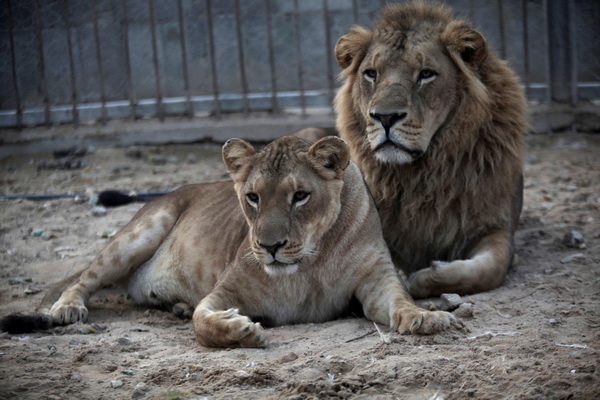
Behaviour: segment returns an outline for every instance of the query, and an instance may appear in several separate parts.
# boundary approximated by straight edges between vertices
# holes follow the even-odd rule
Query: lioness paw
[[[403,310],[399,310],[393,315],[392,322],[392,326],[401,334],[432,334],[446,330],[451,327],[458,327],[463,324],[455,318],[452,314],[442,311],[427,311],[415,307],[415,309]]]
[[[199,328],[197,332],[197,337],[200,343],[206,346],[213,347],[265,347],[267,343],[265,332],[260,323],[254,323],[246,316],[240,315],[238,309],[231,309],[224,311],[214,312],[204,316],[199,323]]]
[[[49,312],[52,317],[54,324],[62,325],[71,324],[78,322],[86,322],[88,315],[88,310],[83,304],[79,303],[72,303],[68,304],[57,302],[52,307]]]

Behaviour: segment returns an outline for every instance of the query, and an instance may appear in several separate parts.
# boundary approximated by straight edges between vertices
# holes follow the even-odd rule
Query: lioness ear
[[[457,55],[468,66],[475,72],[483,62],[487,56],[487,46],[484,37],[478,32],[460,21],[452,21],[446,28],[440,38],[450,51],[451,56],[458,62]]]
[[[335,49],[335,56],[338,63],[344,70],[351,65],[356,60],[361,60],[365,56],[373,34],[369,31],[359,26],[353,26],[349,33],[341,37],[337,42]]]
[[[340,137],[330,136],[319,140],[310,147],[308,151],[308,155],[311,160],[316,171],[325,179],[341,179],[343,172],[348,165],[350,157],[348,148],[346,144]]]
[[[256,149],[249,143],[241,139],[229,139],[224,145],[222,149],[222,154],[223,160],[228,171],[232,176],[235,181],[237,176],[240,173],[242,169],[250,164],[250,158],[256,154]]]

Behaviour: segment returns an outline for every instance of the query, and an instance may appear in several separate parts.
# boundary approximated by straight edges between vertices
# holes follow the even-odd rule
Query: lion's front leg
[[[418,334],[431,334],[448,329],[452,326],[458,327],[462,325],[452,314],[441,311],[427,311],[415,305],[409,293],[391,266],[383,271],[373,272],[366,281],[357,290],[356,295],[363,306],[366,317],[375,322],[387,325],[393,330],[403,334],[407,333]]]
[[[266,336],[264,330],[260,324],[252,322],[248,317],[240,314],[238,308],[229,308],[228,302],[221,299],[218,293],[213,292],[203,299],[196,308],[193,315],[193,325],[197,340],[201,345],[209,347],[266,347]]]
[[[487,291],[499,287],[503,282],[511,262],[513,254],[512,234],[507,230],[498,229],[480,239],[464,260],[456,260],[449,262],[434,261],[430,267],[418,271],[410,276],[409,280],[410,294],[416,298],[423,298],[433,296],[438,296],[444,293],[456,293],[462,295]]]

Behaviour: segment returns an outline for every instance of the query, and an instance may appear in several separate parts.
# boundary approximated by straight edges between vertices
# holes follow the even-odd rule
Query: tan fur
[[[521,210],[522,188],[522,138],[527,129],[525,100],[517,78],[506,64],[489,51],[483,36],[462,20],[453,18],[446,7],[417,2],[408,4],[388,6],[373,31],[355,27],[338,41],[335,52],[345,82],[335,99],[338,112],[337,127],[341,137],[349,143],[352,159],[358,164],[375,199],[381,215],[385,237],[397,266],[410,275],[410,292],[417,298],[449,292],[470,293],[489,290],[501,285],[513,257],[513,234]]]
[[[259,152],[243,140],[229,140],[223,148],[223,158],[234,182],[186,186],[143,207],[127,226],[118,233],[86,270],[58,285],[54,292],[65,290],[49,311],[55,323],[67,324],[85,320],[89,314],[86,305],[90,296],[103,286],[127,279],[131,297],[136,303],[154,305],[176,305],[193,310],[193,325],[198,341],[205,346],[265,346],[266,337],[262,326],[250,319],[259,319],[271,325],[326,321],[341,314],[354,296],[362,303],[366,317],[402,333],[432,333],[460,323],[449,313],[426,311],[415,306],[397,274],[383,237],[377,211],[356,165],[350,162],[348,148],[340,138],[331,137],[322,139],[312,145],[298,137],[283,137]]]

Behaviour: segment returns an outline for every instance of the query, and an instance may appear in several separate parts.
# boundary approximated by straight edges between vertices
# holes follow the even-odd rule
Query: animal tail
[[[65,289],[79,279],[80,276],[83,271],[70,276],[53,286],[43,298],[35,314],[27,314],[15,313],[5,316],[0,319],[0,331],[7,332],[11,334],[28,333],[50,329],[55,325],[52,316],[47,312],[55,301],[56,302]]]
[[[45,330],[49,329],[53,327],[53,320],[51,315],[47,314],[35,314],[31,315],[15,314],[11,314],[0,319],[0,330],[11,334],[28,333],[36,331]]]

